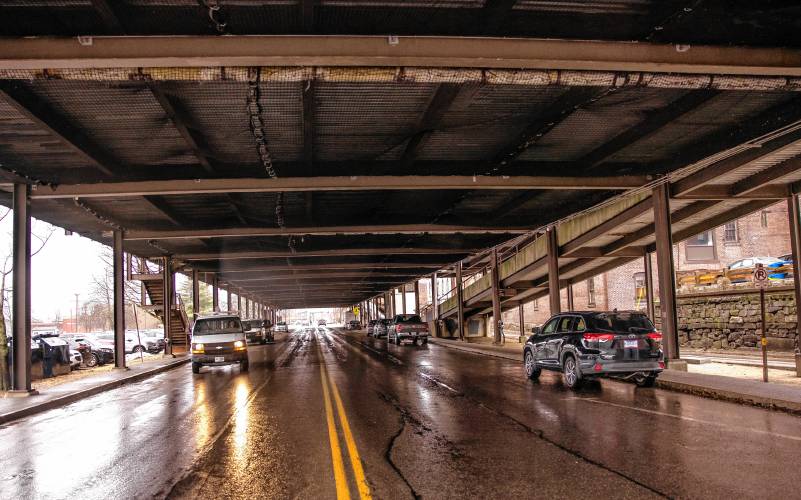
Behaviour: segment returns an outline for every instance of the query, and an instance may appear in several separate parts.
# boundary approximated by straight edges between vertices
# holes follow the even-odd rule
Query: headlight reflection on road
[[[247,406],[250,389],[247,379],[241,378],[237,380],[235,392],[235,413],[233,425],[233,440],[235,459],[239,461],[245,458],[245,452],[247,445],[248,438],[249,412]]]
[[[196,429],[194,433],[196,441],[196,448],[199,449],[207,445],[211,435],[211,424],[209,416],[209,410],[206,395],[206,387],[205,380],[197,385],[195,392],[195,401]]]

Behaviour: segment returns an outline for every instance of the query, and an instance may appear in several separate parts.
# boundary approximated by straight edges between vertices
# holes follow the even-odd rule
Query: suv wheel
[[[137,354],[138,354],[145,351],[144,350],[143,346],[139,345],[137,345],[132,349],[132,353]]]
[[[582,380],[581,374],[575,356],[568,354],[570,355],[565,356],[563,363],[563,382],[568,388],[573,389],[580,387]]]
[[[86,366],[90,368],[97,366],[99,363],[99,358],[97,354],[95,353],[91,353],[87,358],[85,362]]]
[[[656,374],[649,374],[645,376],[640,377],[635,380],[637,387],[649,388],[654,386],[657,378]]]
[[[200,372],[201,364],[197,362],[192,362],[192,371],[194,374],[198,374]]]
[[[526,375],[529,379],[533,380],[537,380],[541,373],[541,367],[539,367],[534,359],[533,353],[529,350],[527,350],[524,358],[524,362]]]
[[[249,369],[249,361],[243,361],[241,362],[240,363],[240,371],[243,372],[247,372]]]

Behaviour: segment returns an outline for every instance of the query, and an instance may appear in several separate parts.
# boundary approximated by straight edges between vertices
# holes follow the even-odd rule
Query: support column
[[[199,285],[199,271],[196,269],[192,269],[192,299],[193,315],[195,320],[199,316],[201,311]]]
[[[558,255],[559,249],[557,232],[555,227],[551,227],[546,230],[547,246],[548,280],[549,291],[550,313],[553,315],[561,312],[560,288],[559,281],[559,272]]]
[[[527,333],[525,329],[524,306],[522,302],[518,307],[519,322],[520,328],[519,327],[521,339],[525,338]]]
[[[420,302],[419,297],[420,299],[419,286],[419,280],[415,279],[414,284],[414,313],[419,315],[420,311]]]
[[[437,274],[435,271],[431,276],[431,294],[433,313],[433,320],[436,321],[439,319],[438,299],[437,280]]]
[[[678,324],[676,308],[676,289],[674,268],[669,193],[669,185],[665,183],[653,188],[653,204],[655,223],[656,252],[657,258],[660,301],[661,331],[662,331],[665,360],[668,366],[679,360],[678,335]],[[675,363],[676,368],[682,369],[682,363]]]
[[[213,312],[219,312],[219,293],[218,278],[216,274],[213,274],[212,281],[212,300]]]
[[[242,300],[241,294],[239,290],[237,290],[237,312],[240,316],[241,317],[242,302],[241,298]]]
[[[120,369],[125,369],[125,318],[124,273],[123,233],[119,230],[113,231],[113,296],[114,350],[115,368]]]
[[[575,310],[574,303],[574,297],[573,286],[574,285],[570,284],[567,287],[567,291],[568,309],[569,311],[573,311]]]
[[[174,297],[173,287],[172,258],[168,256],[164,258],[163,275],[163,288],[164,292],[163,315],[164,337],[166,341],[165,354],[169,355],[173,355],[173,347],[171,335],[171,315]]]
[[[797,314],[797,334],[801,334],[801,274],[799,271],[801,267],[799,260],[801,256],[801,209],[799,206],[799,199],[798,195],[791,195],[788,199],[788,213],[789,217],[791,245],[793,260],[794,291]],[[797,376],[801,377],[801,342],[796,345],[795,354]]]
[[[455,284],[457,300],[457,323],[458,325],[457,330],[460,340],[464,340],[465,335],[464,320],[464,308],[462,288],[462,263],[460,260],[456,266],[456,273]]]
[[[400,288],[401,294],[401,298],[402,314],[407,314],[408,311],[407,306],[407,302],[406,298],[407,292],[406,288],[407,288],[406,284],[403,284]]]
[[[493,249],[490,256],[490,265],[491,291],[493,322],[494,343],[499,344],[503,342],[503,338],[501,334],[502,323],[502,319],[500,299],[500,285],[497,250]]]
[[[651,321],[655,321],[654,291],[653,286],[653,279],[652,260],[650,252],[646,252],[644,256],[644,271],[645,277],[646,299],[646,312]]]
[[[29,395],[36,394],[31,385],[31,358],[30,299],[31,295],[30,282],[30,259],[31,245],[29,203],[30,187],[26,184],[15,184],[13,198],[13,286],[12,309],[13,328],[12,361],[13,365],[10,369],[12,394],[17,395]]]

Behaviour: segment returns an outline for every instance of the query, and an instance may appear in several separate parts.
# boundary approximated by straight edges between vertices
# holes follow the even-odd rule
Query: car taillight
[[[662,341],[662,334],[659,332],[651,332],[653,333],[648,333],[647,336],[648,338],[657,341]]]
[[[401,332],[402,330],[402,326],[400,325],[396,325],[396,332]]]
[[[586,333],[583,336],[584,340],[592,342],[609,342],[613,341],[615,336],[612,334],[587,333]]]

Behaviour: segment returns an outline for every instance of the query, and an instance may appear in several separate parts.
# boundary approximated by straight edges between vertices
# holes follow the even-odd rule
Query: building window
[[[596,297],[595,282],[594,277],[587,280],[588,302],[588,307],[596,307]]]
[[[688,262],[711,261],[715,260],[714,236],[713,231],[708,231],[689,238],[686,242],[686,259]]]
[[[723,241],[726,243],[735,243],[739,241],[739,238],[737,221],[732,221],[724,225],[724,237]]]
[[[767,228],[768,226],[768,211],[766,210],[762,210],[760,220],[761,218],[761,227],[763,228]]]
[[[638,272],[633,275],[635,288],[635,310],[644,310],[647,299],[646,282],[646,276],[645,272]]]

